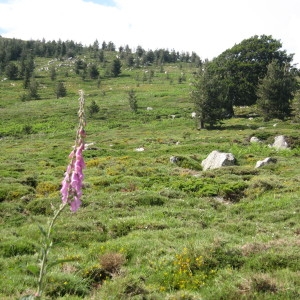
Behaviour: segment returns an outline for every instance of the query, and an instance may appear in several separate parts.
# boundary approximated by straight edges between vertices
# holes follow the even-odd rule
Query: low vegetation
[[[39,227],[45,227],[61,203],[60,189],[77,126],[78,90],[84,90],[86,103],[86,140],[84,180],[82,205],[76,214],[64,209],[53,230],[53,246],[49,255],[49,263],[58,259],[62,262],[49,269],[46,278],[44,299],[116,299],[164,299],[168,300],[199,299],[300,299],[300,248],[299,237],[300,177],[298,168],[300,158],[299,117],[267,120],[258,114],[255,106],[234,106],[235,117],[226,119],[211,129],[198,130],[195,119],[191,117],[195,105],[190,98],[191,84],[198,66],[190,62],[181,62],[122,67],[120,74],[104,75],[106,66],[116,58],[115,52],[105,52],[107,65],[99,67],[100,77],[90,78],[82,72],[83,63],[77,64],[77,74],[72,63],[75,59],[61,58],[50,62],[56,70],[47,69],[50,59],[43,57],[35,57],[36,98],[29,98],[22,79],[0,79],[0,140],[2,152],[0,162],[1,183],[0,188],[0,298],[4,300],[16,299],[36,292],[40,253],[42,238]],[[237,161],[235,166],[203,171],[200,163],[214,150],[234,153]],[[290,145],[290,149],[278,150],[269,146],[277,135],[286,135]],[[273,157],[275,162],[255,170],[256,162],[267,157]],[[96,61],[88,52],[76,56],[88,65]],[[253,135],[260,139],[260,143],[249,142]],[[176,163],[169,162],[172,155],[179,158]]]

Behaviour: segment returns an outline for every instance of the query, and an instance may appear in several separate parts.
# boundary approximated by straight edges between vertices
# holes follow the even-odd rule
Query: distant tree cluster
[[[105,52],[119,52],[119,59],[126,61],[129,67],[153,64],[157,64],[181,62],[188,62],[193,63],[198,66],[201,64],[201,58],[194,52],[190,53],[186,52],[179,53],[178,51],[165,49],[150,50],[146,51],[141,46],[137,46],[134,52],[127,44],[125,47],[121,46],[117,50],[115,44],[111,41],[107,43],[103,40],[101,48],[97,39],[92,45],[85,47],[80,43],[76,43],[72,40],[64,41],[59,40],[55,41],[35,40],[25,41],[18,39],[0,38],[0,75],[5,69],[5,68],[9,62],[18,60],[30,53],[32,56],[52,58],[75,57],[81,54],[89,52],[93,54],[94,58],[98,58],[100,62],[105,62]]]
[[[74,72],[84,80],[88,79],[97,80],[98,89],[101,83],[100,67],[103,71],[103,76],[112,77],[117,77],[121,75],[122,67],[137,68],[153,65],[158,66],[163,73],[165,64],[180,63],[188,63],[197,68],[191,98],[194,103],[197,114],[198,128],[213,127],[224,119],[234,115],[234,107],[255,105],[261,116],[266,120],[273,118],[284,119],[296,113],[298,102],[293,100],[299,88],[297,77],[300,71],[292,64],[293,54],[288,54],[282,48],[282,43],[271,36],[261,35],[246,39],[225,51],[212,60],[203,62],[195,52],[180,52],[166,49],[146,50],[139,46],[133,50],[127,45],[117,48],[113,42],[99,44],[98,40],[86,47],[72,41],[26,41],[15,39],[0,38],[0,75],[4,75],[11,80],[22,79],[24,88],[27,92],[23,99],[39,99],[38,84],[35,78],[35,57],[47,57],[62,60],[74,59]],[[57,98],[66,96],[65,86],[59,81],[55,90]],[[131,109],[136,112],[135,96],[133,92],[129,97]],[[49,71],[51,80],[55,81],[57,76],[55,67],[51,67]],[[149,73],[149,78],[144,74],[142,80],[151,82],[154,73]],[[183,72],[178,79],[178,83],[185,82],[185,76]],[[85,56],[94,59],[93,62],[86,60]]]
[[[128,45],[119,47],[118,50],[113,42],[107,42],[103,41],[101,47],[97,39],[93,44],[86,47],[73,41],[55,41],[35,40],[26,41],[15,39],[4,38],[0,37],[0,75],[4,76],[11,80],[15,80],[19,79],[23,80],[23,85],[24,89],[29,89],[32,85],[38,87],[38,83],[35,79],[35,57],[54,58],[58,60],[64,60],[75,59],[74,72],[84,80],[88,78],[93,80],[97,80],[99,88],[101,82],[100,71],[100,63],[103,70],[103,75],[109,77],[117,77],[121,75],[122,67],[138,68],[148,66],[154,64],[161,67],[163,71],[163,64],[170,63],[187,62],[199,67],[202,63],[200,57],[195,53],[190,54],[186,52],[179,53],[174,50],[170,51],[168,49],[144,50],[140,45],[133,51]],[[55,66],[51,66],[49,72],[51,81],[57,80],[57,75]],[[23,99],[38,99],[38,93],[29,92]],[[57,97],[63,97],[64,93],[60,92],[60,89],[55,88],[55,93]],[[88,63],[83,57],[86,56],[94,58],[94,63]],[[114,52],[115,59],[112,58],[111,52]],[[148,80],[151,82],[153,76]]]
[[[293,54],[287,54],[285,50],[281,50],[282,45],[280,41],[274,39],[270,36],[263,35],[249,38],[227,50],[211,61],[206,61],[195,78],[194,87],[191,93],[191,98],[195,104],[195,108],[198,113],[199,128],[203,128],[207,124],[210,126],[216,125],[220,120],[234,115],[234,106],[242,106],[257,105],[258,110],[265,120],[272,118],[283,119],[291,115],[291,102],[298,87],[297,78],[299,71],[295,66],[291,65],[293,58]]]

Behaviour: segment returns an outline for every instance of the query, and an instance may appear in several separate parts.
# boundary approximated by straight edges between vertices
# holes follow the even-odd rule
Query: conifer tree
[[[118,77],[120,75],[121,71],[121,63],[120,59],[116,58],[117,59],[114,59],[112,63],[110,72],[113,77]]]
[[[267,74],[259,83],[257,93],[258,98],[257,103],[258,110],[261,115],[266,121],[275,118],[282,119],[282,120],[291,115],[291,102],[297,89],[297,85],[296,74],[295,69],[290,66],[290,64],[282,64],[277,60],[273,60],[268,66]]]
[[[193,89],[190,95],[195,107],[196,116],[197,124],[197,128],[201,129],[205,128],[205,124],[208,124],[210,128],[212,127],[222,120],[225,116],[225,108],[226,91],[227,91],[222,81],[220,81],[217,75],[209,72],[208,66],[209,62],[208,61],[196,76],[193,85]]]
[[[57,99],[61,97],[65,97],[67,93],[66,87],[65,86],[63,82],[58,82],[56,86],[55,92]]]
[[[134,90],[132,88],[128,93],[128,99],[130,108],[135,114],[137,111],[138,107],[136,94]]]
[[[100,109],[98,104],[94,101],[96,100],[92,100],[91,104],[88,108],[88,112],[90,117],[91,117],[95,114],[99,112]]]

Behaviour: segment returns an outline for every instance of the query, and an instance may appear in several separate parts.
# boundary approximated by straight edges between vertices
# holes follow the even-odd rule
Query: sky
[[[288,54],[294,53],[294,63],[298,63],[300,68],[300,40],[298,30],[300,26],[300,0],[0,0],[0,36],[25,40],[72,40],[85,46],[92,45],[97,39],[100,44],[111,41],[118,47],[127,45],[134,51],[138,45],[147,50],[153,50],[161,48],[183,52],[195,52],[203,59],[211,59],[244,40],[256,35],[271,35],[274,39],[282,41],[282,50],[286,50]]]

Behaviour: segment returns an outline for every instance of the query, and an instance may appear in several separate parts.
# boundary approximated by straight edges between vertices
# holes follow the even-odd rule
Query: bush
[[[45,294],[50,297],[54,299],[68,295],[74,295],[82,297],[87,295],[90,291],[89,290],[89,284],[88,280],[84,280],[76,274],[62,274],[58,273],[56,274],[51,274],[47,279],[47,283],[45,286]]]
[[[58,199],[44,198],[42,199],[40,198],[36,199],[34,199],[30,200],[26,207],[29,211],[36,215],[51,215],[53,214],[53,210],[51,208],[51,203],[54,202],[54,204],[57,200]]]
[[[167,199],[164,197],[156,193],[142,192],[144,193],[139,193],[131,197],[136,203],[137,205],[156,206],[163,206]]]
[[[3,257],[11,257],[19,255],[32,255],[36,252],[36,248],[35,245],[27,240],[22,239],[18,239],[14,241],[9,240],[7,241],[1,242],[0,247],[0,252]]]
[[[221,188],[220,192],[220,196],[224,197],[224,199],[229,200],[233,202],[236,202],[240,200],[244,195],[244,190],[249,186],[244,182],[236,182],[232,183],[224,184]]]
[[[125,262],[125,258],[123,254],[121,253],[105,253],[107,254],[103,254],[100,258],[100,264],[103,270],[105,270],[107,273],[112,274],[119,273],[120,270],[122,266]]]

